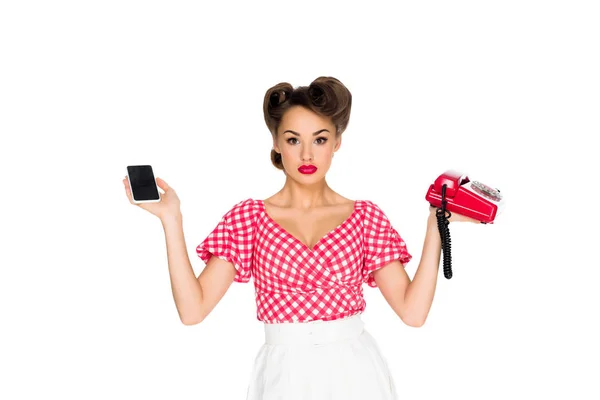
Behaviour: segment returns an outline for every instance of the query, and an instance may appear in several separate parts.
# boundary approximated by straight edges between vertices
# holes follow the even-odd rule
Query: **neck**
[[[280,206],[301,209],[315,208],[335,203],[338,196],[333,191],[328,185],[325,179],[310,185],[301,184],[286,175],[286,181],[283,188],[277,194],[277,200]]]

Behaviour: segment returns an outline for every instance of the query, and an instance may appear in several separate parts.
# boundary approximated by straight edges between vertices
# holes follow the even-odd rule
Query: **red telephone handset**
[[[494,189],[478,181],[470,181],[466,174],[451,170],[448,170],[437,178],[434,183],[429,188],[425,197],[430,204],[435,207],[441,207],[442,203],[442,195],[443,185],[446,185],[445,199],[446,201],[446,210],[472,218],[485,223],[493,223],[496,216],[500,214],[504,206],[504,200],[498,189]]]
[[[448,170],[437,178],[428,190],[425,199],[433,206],[438,208],[436,213],[444,257],[443,262],[444,275],[449,280],[452,276],[450,248],[449,218],[453,212],[475,219],[485,224],[493,222],[495,218],[504,209],[504,200],[498,189],[494,189],[477,181],[470,181],[467,175],[453,170]]]

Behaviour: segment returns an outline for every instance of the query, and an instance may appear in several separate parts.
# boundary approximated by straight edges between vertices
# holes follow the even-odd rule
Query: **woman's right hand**
[[[159,202],[151,203],[143,203],[137,204],[133,202],[131,189],[126,176],[123,180],[126,194],[130,203],[139,207],[149,212],[162,220],[171,216],[176,216],[180,214],[180,201],[174,189],[169,186],[165,181],[160,178],[156,177],[157,186],[164,191]]]

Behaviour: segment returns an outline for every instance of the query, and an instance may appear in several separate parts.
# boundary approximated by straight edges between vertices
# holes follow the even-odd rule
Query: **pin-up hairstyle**
[[[322,116],[330,118],[336,129],[336,138],[346,130],[350,116],[352,97],[350,92],[338,79],[331,77],[319,77],[308,86],[301,86],[294,89],[291,84],[284,82],[278,84],[268,89],[265,95],[263,107],[265,122],[274,139],[276,139],[278,129],[284,114],[290,107],[300,105]],[[271,153],[271,161],[276,168],[283,170],[281,155],[273,149]]]

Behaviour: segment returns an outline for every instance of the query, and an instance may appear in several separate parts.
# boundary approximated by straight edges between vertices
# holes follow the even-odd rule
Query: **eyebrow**
[[[326,129],[322,129],[313,133],[313,136],[315,136],[323,132],[326,132],[331,133]],[[300,134],[294,131],[291,130],[287,130],[282,133],[283,134],[287,132],[291,133],[297,136],[300,136]]]

